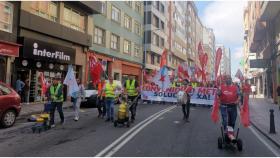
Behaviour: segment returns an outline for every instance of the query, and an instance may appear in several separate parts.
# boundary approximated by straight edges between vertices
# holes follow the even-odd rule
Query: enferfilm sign
[[[34,59],[47,60],[54,61],[59,63],[63,63],[74,64],[75,62],[75,49],[59,45],[49,43],[33,39],[27,38],[24,39],[23,53],[23,57],[28,58]]]

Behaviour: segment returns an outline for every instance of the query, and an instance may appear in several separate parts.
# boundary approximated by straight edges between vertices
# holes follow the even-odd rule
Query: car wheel
[[[13,110],[8,110],[5,112],[4,113],[1,119],[1,125],[6,128],[9,127],[13,126],[14,122],[15,124],[16,116],[16,112]]]

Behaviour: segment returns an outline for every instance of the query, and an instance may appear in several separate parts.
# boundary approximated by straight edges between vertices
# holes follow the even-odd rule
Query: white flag
[[[64,81],[63,84],[67,85],[69,88],[68,96],[73,96],[75,92],[78,92],[79,91],[79,87],[76,80],[74,73],[74,71],[72,65],[68,65],[68,71]]]

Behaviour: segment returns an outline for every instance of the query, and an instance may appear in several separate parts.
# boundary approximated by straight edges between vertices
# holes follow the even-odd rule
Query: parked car
[[[97,108],[97,99],[98,93],[97,89],[90,85],[85,88],[85,101],[84,99],[81,103],[81,107],[86,107]],[[115,103],[119,103],[119,99],[118,99],[120,95],[121,95],[123,91],[121,82],[117,80],[114,80],[114,82],[117,86],[118,87],[116,91],[116,94]],[[110,81],[106,80],[106,84],[107,83]]]
[[[0,126],[4,127],[5,128],[13,126],[16,120],[16,118],[19,114],[21,109],[21,104],[20,106],[21,100],[21,98],[20,97],[15,90],[14,90],[9,86],[1,82],[0,83]]]

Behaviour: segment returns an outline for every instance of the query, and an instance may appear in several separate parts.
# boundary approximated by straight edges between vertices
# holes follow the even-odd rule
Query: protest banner
[[[214,103],[214,101],[217,89],[216,88],[204,87],[196,87],[193,91],[193,93],[189,95],[191,95],[191,103],[196,104],[213,105]]]

